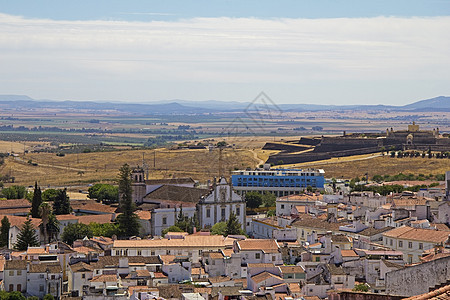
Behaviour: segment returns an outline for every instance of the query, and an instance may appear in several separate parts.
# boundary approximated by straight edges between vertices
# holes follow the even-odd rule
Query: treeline
[[[357,191],[361,192],[366,191],[371,191],[375,193],[379,193],[381,195],[385,196],[390,194],[391,193],[400,193],[404,191],[418,192],[421,189],[423,189],[434,186],[436,185],[432,184],[429,186],[425,185],[416,185],[409,187],[405,187],[402,185],[394,184],[396,185],[369,186],[365,185],[355,185],[352,189],[352,191]]]
[[[413,174],[408,174],[398,173],[400,174],[392,175],[374,175],[372,178],[373,181],[380,182],[404,181],[422,181],[429,180],[444,181],[445,179],[445,174],[435,174],[437,175],[429,174],[428,175],[422,174],[415,175]]]
[[[7,125],[0,126],[0,131],[19,131],[42,132],[62,132],[85,133],[131,133],[154,134],[161,134],[165,135],[169,134],[176,135],[188,135],[197,134],[196,130],[187,130],[191,127],[187,126],[180,126],[176,129],[124,129],[126,128],[118,129],[110,129],[88,128],[64,128],[53,126],[42,127],[44,126],[27,127],[22,125],[21,126]],[[97,123],[95,122],[89,122],[92,123]]]

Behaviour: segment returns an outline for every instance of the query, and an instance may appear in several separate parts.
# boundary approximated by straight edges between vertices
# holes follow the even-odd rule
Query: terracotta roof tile
[[[275,253],[279,251],[279,247],[278,243],[274,240],[270,239],[249,239],[245,240],[242,240],[237,242],[240,250],[247,251],[257,250],[261,250],[266,253]]]
[[[449,237],[449,231],[440,231],[427,229],[415,228],[404,226],[388,231],[382,235],[389,237],[402,239],[422,241],[437,243],[446,242]]]
[[[8,199],[4,200],[0,200],[0,213],[2,213],[2,210],[5,209],[27,208],[31,208],[31,202],[26,199]]]
[[[151,218],[151,213],[152,212],[143,210],[139,210],[135,212],[138,217],[142,220],[150,220]]]
[[[23,270],[27,268],[27,261],[25,260],[7,260],[5,263],[5,265],[4,269],[7,270]]]
[[[288,284],[290,292],[293,293],[300,293],[301,291],[301,289],[298,283],[290,283]]]
[[[208,236],[189,235],[181,239],[157,239],[149,240],[151,239],[133,240],[118,240],[114,241],[113,247],[116,248],[164,248],[164,247],[171,248],[176,248],[180,247],[187,248],[204,248],[211,247],[224,248],[233,244],[234,239],[226,238],[218,235]]]
[[[111,206],[98,203],[96,201],[92,200],[75,200],[70,203],[73,210],[73,211],[77,211],[81,210],[88,211],[103,213],[112,213],[116,212],[117,208]]]
[[[308,215],[303,215],[302,213],[301,218],[300,218],[292,223],[292,226],[299,227],[314,228],[318,229],[335,231],[339,231],[339,227],[344,225],[348,225],[348,223],[344,222],[331,223],[326,220],[326,216],[325,214],[323,218],[318,218]]]
[[[197,203],[201,197],[209,193],[209,189],[201,189],[189,187],[170,185],[162,185],[162,186],[151,192],[144,197],[144,203],[146,199],[147,200],[159,200],[180,202],[193,203]]]
[[[94,269],[92,266],[84,262],[79,262],[77,263],[69,266],[73,272],[84,272],[93,271]]]
[[[41,263],[37,264],[30,264],[30,267],[29,272],[32,273],[47,273],[45,272],[52,273],[62,273],[62,269],[60,264],[58,263]]]
[[[100,276],[96,276],[91,279],[90,282],[117,282],[117,275],[98,275]]]
[[[434,300],[441,300],[450,299],[450,285],[447,285],[443,287],[436,290],[431,291],[431,292],[415,296],[408,298],[403,299],[405,300],[429,300],[427,299]]]
[[[276,266],[272,263],[248,263],[247,266],[249,268],[272,268]]]
[[[265,272],[260,273],[251,277],[251,278],[254,282],[258,284],[259,283],[270,278],[275,278],[280,280],[282,281],[284,280],[280,277],[271,273],[265,271]]]
[[[356,252],[353,250],[341,250],[341,255],[344,257],[359,257],[358,253],[357,255]]]
[[[0,215],[0,220],[4,218],[4,216],[6,216],[8,218],[11,227],[15,226],[19,228],[19,230],[27,219],[27,217],[23,216],[19,216],[4,215]],[[33,226],[36,228],[41,224],[41,219],[34,218],[30,218],[32,221]],[[0,212],[1,214],[1,210]]]
[[[305,273],[305,272],[301,266],[281,266],[279,267],[282,273]]]

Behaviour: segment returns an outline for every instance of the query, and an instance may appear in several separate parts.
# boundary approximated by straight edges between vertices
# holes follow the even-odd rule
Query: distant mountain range
[[[403,106],[373,105],[334,105],[296,104],[282,104],[278,105],[272,104],[255,102],[217,101],[213,100],[209,101],[198,101],[176,100],[152,102],[148,104],[136,103],[124,103],[85,101],[67,101],[35,100],[25,95],[0,95],[0,110],[44,110],[47,108],[71,111],[80,111],[82,110],[92,112],[107,111],[141,115],[194,114],[252,111],[269,109],[293,112],[316,111],[354,110],[365,111],[375,111],[373,110],[423,112],[427,111],[444,112],[450,112],[450,97],[440,96],[435,98],[419,101]]]

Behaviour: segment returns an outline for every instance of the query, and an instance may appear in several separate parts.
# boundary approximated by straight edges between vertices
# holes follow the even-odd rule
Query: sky
[[[442,95],[450,97],[450,0],[397,0],[348,1],[340,0],[289,1],[245,0],[200,1],[178,0],[143,0],[139,1],[91,0],[66,1],[22,0],[8,1],[0,0],[0,94],[27,95],[35,99],[120,101],[149,103],[153,101],[181,99],[194,100],[252,101],[262,90],[276,103],[346,104],[380,104],[401,105]]]

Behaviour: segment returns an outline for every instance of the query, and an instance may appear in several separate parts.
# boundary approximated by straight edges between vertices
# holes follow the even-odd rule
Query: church
[[[163,230],[175,225],[180,209],[184,215],[189,218],[197,217],[200,227],[195,230],[208,229],[218,222],[226,222],[233,212],[244,230],[245,230],[246,212],[246,203],[242,196],[233,191],[231,184],[223,176],[217,181],[215,177],[211,185],[204,188],[200,188],[196,187],[196,182],[190,178],[181,178],[159,179],[146,180],[143,168],[137,167],[132,170],[132,198],[136,205],[139,211],[149,211],[151,215],[149,223],[142,235],[160,236]]]

